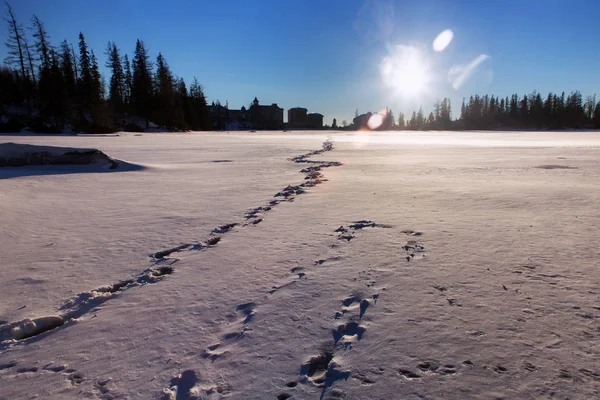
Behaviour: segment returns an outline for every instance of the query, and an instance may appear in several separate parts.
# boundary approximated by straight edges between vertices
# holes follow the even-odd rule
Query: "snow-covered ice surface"
[[[0,399],[33,398],[229,399],[514,398],[596,398],[600,396],[600,249],[600,134],[592,132],[346,133],[332,132],[296,133],[130,134],[108,137],[0,136],[0,141],[42,145],[97,148],[112,157],[146,167],[140,170],[120,172],[91,170],[85,166],[0,168],[0,260]],[[331,134],[334,150],[313,153]]]

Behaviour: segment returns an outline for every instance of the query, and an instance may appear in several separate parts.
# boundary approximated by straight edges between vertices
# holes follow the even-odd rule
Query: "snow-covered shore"
[[[111,158],[99,150],[49,146],[42,146],[25,144],[7,143],[0,143],[0,167],[17,167],[47,165],[83,165],[101,163],[107,164],[108,168],[115,169],[119,167],[119,162]]]

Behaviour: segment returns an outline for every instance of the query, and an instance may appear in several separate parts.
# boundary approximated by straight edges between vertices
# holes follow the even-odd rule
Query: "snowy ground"
[[[84,166],[0,168],[0,260],[0,399],[39,398],[250,399],[551,398],[587,399],[600,397],[600,249],[600,134],[596,133],[340,133],[122,134],[118,136],[0,136],[0,142],[92,148],[144,168],[134,171],[100,170]],[[318,149],[332,135],[334,150],[289,160]],[[39,335],[35,328],[58,319],[64,325]],[[187,244],[180,251],[158,253]]]

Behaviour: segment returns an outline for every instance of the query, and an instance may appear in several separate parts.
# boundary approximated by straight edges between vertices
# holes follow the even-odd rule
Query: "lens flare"
[[[430,64],[425,53],[415,46],[397,45],[383,60],[380,65],[380,71],[384,85],[394,90],[395,94],[409,98],[414,98],[424,94],[428,89],[431,79]]]
[[[448,78],[454,89],[458,90],[460,88],[471,78],[483,62],[491,58],[485,54],[481,54],[474,59],[467,65],[455,65],[450,69],[448,74]]]
[[[380,113],[376,113],[372,115],[371,115],[367,123],[368,128],[372,130],[374,130],[378,128],[383,124],[385,115]]]
[[[445,50],[447,46],[451,43],[452,40],[454,35],[452,30],[448,29],[442,31],[435,39],[433,42],[433,50],[437,52],[441,52]]]

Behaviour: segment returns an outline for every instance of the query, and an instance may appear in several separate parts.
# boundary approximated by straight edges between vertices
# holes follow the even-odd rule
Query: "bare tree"
[[[29,71],[34,87],[36,84],[36,77],[34,64],[33,57],[31,53],[31,47],[28,43],[26,39],[27,38],[23,38],[24,46],[27,54],[27,58],[30,70]]]
[[[45,29],[44,25],[38,17],[34,15],[32,18],[32,25],[33,36],[35,40],[34,46],[39,58],[42,68],[50,68],[50,53],[51,47],[49,41],[49,37]]]
[[[30,77],[26,67],[26,54],[29,50],[23,30],[22,24],[18,23],[17,19],[11,6],[6,0],[5,2],[8,12],[5,18],[8,24],[9,30],[8,40],[5,43],[8,49],[8,53],[4,63],[15,66],[21,71],[21,77],[24,82],[25,92],[25,96],[28,114],[31,115],[30,87]]]

